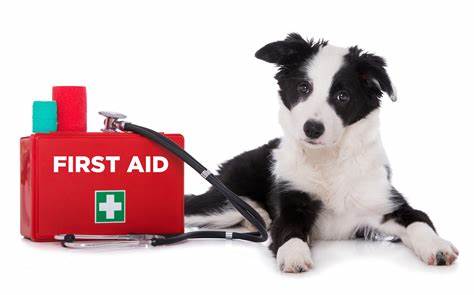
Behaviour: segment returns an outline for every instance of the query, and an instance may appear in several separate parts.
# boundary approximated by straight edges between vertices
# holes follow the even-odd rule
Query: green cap
[[[57,131],[57,105],[55,101],[33,101],[33,133],[48,133]]]

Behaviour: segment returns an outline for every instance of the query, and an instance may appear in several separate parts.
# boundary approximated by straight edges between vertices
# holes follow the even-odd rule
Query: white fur
[[[349,238],[360,225],[377,225],[382,215],[391,211],[393,206],[389,199],[391,186],[387,178],[386,166],[388,162],[383,149],[378,131],[379,122],[378,117],[380,113],[376,110],[360,121],[346,128],[340,140],[334,145],[317,149],[307,147],[300,142],[287,137],[283,138],[279,148],[273,152],[274,161],[273,172],[277,179],[285,180],[291,183],[292,189],[296,189],[307,193],[323,202],[324,208],[317,223],[314,238],[323,239],[340,239]]]
[[[235,226],[244,226],[247,230],[252,231],[257,229],[235,209],[232,205],[228,204],[228,206],[221,211],[214,213],[216,214],[202,215],[190,215],[185,217],[185,222],[187,226],[195,226],[199,227],[204,226],[215,228],[227,228]],[[246,197],[240,197],[258,212],[265,222],[267,227],[268,228],[271,223],[271,220],[267,211],[262,208],[255,202]]]
[[[286,242],[278,249],[276,257],[277,261],[277,265],[279,266],[280,270],[284,272],[295,273],[307,271],[313,267],[310,248],[307,243],[298,238],[292,238]]]
[[[222,212],[216,212],[215,214],[205,215],[194,215],[186,216],[185,220],[186,226],[195,226],[199,227],[203,226],[221,229],[230,227],[235,226],[241,223],[244,219],[240,213],[234,209],[235,210],[226,210]]]
[[[457,256],[456,252],[457,252],[456,248],[449,242],[439,237],[426,223],[418,222],[414,222],[406,228],[407,233],[407,237],[412,248],[415,253],[425,262],[429,264],[434,264],[434,259],[438,252],[442,252],[443,254],[448,256],[448,264],[450,264]]]
[[[446,258],[448,264],[452,264],[457,257],[459,253],[455,246],[450,242],[443,239],[433,231],[433,229],[423,222],[415,222],[407,226],[406,228],[392,221],[390,221],[385,224],[381,225],[381,229],[389,233],[394,234],[400,237],[405,245],[412,249],[415,254],[424,262],[431,265],[435,263],[436,255],[441,252]]]

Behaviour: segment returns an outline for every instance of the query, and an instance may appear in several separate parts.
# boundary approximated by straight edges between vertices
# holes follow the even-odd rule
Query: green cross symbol
[[[108,191],[103,190],[99,191],[95,191],[95,223],[125,223],[125,200],[126,195],[124,190],[114,190]]]

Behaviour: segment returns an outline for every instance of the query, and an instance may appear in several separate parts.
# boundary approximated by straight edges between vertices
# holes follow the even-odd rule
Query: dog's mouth
[[[315,140],[305,139],[302,141],[307,145],[313,147],[323,146],[325,144],[321,141],[319,140]]]

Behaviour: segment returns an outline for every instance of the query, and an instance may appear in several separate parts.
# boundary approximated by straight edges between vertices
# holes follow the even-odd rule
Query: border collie
[[[291,33],[286,39],[268,44],[256,52],[256,58],[278,65],[278,71],[275,77],[279,86],[280,103],[279,120],[284,134],[282,138],[273,140],[258,148],[245,152],[222,164],[219,170],[219,177],[229,188],[242,197],[262,215],[270,229],[272,243],[269,248],[275,254],[278,266],[284,272],[304,272],[313,267],[310,248],[312,240],[338,240],[365,237],[381,234],[397,237],[428,265],[451,265],[458,256],[458,251],[451,243],[439,237],[432,222],[425,213],[410,206],[405,199],[391,184],[391,171],[381,140],[379,130],[379,114],[380,100],[384,92],[396,101],[395,92],[385,68],[386,64],[383,58],[373,54],[364,52],[356,46],[347,48],[336,47],[323,40],[317,42],[303,39],[299,34]],[[187,196],[185,204],[186,224],[193,226],[220,228],[238,226],[253,227],[213,188],[203,194]]]

